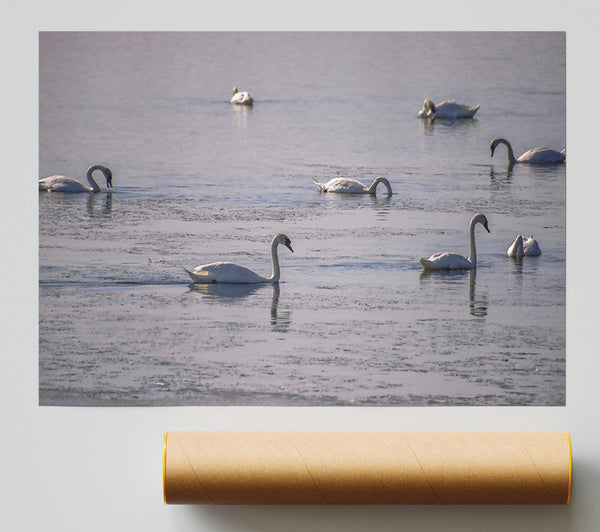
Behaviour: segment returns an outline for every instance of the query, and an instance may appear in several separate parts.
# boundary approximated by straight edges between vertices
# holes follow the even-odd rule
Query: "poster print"
[[[43,405],[565,405],[565,192],[566,82],[565,34],[560,32],[374,33],[250,33],[43,32],[39,34],[39,179],[60,175],[72,178],[92,191],[39,190],[39,403]],[[436,270],[424,260],[445,251],[462,255],[462,268]],[[555,161],[518,160],[521,155],[540,145],[560,155]],[[325,185],[342,178],[358,180],[365,188],[341,192]],[[206,267],[194,275],[197,266],[230,261],[227,278]],[[530,257],[525,250],[532,235],[542,253]],[[518,235],[523,236],[523,252],[508,253]],[[249,284],[237,266],[263,277]],[[234,103],[246,91],[253,99],[251,106]]]

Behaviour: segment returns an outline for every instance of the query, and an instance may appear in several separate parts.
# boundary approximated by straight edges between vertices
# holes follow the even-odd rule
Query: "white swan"
[[[444,252],[436,253],[432,255],[427,259],[421,257],[419,260],[425,270],[443,270],[466,269],[472,269],[476,268],[477,259],[476,254],[474,230],[477,223],[481,223],[489,234],[488,222],[484,214],[478,213],[471,218],[469,226],[469,259],[456,253]]]
[[[500,144],[506,144],[509,164],[510,165],[518,163],[541,164],[561,163],[565,161],[566,151],[559,152],[551,149],[540,147],[534,148],[529,150],[516,159],[513,150],[509,142],[503,138],[495,138],[490,143],[491,157],[493,157],[496,147]]]
[[[243,105],[253,105],[253,98],[248,92],[244,91],[240,92],[235,86],[233,89],[233,95],[230,101],[232,104]]]
[[[538,256],[542,254],[540,247],[537,241],[531,236],[527,239],[523,239],[522,235],[518,235],[512,245],[508,248],[507,253],[508,257],[519,258],[526,256]]]
[[[93,178],[92,175],[95,170],[100,170],[104,175],[106,179],[106,184],[107,188],[112,188],[112,173],[110,169],[102,165],[92,165],[87,172],[87,179],[91,186],[90,188],[75,179],[61,175],[56,175],[45,178],[39,180],[39,191],[49,191],[73,193],[88,192],[98,193],[102,190]]]
[[[480,108],[480,103],[474,107],[470,107],[466,105],[456,103],[456,101],[445,101],[437,105],[436,106],[430,98],[426,98],[422,108],[418,114],[419,118],[447,118],[451,119],[466,118],[472,118]]]
[[[342,193],[357,194],[376,194],[376,188],[379,183],[383,184],[387,189],[388,195],[392,195],[391,183],[385,177],[377,177],[368,188],[357,180],[346,178],[333,178],[326,183],[322,183],[313,178],[313,180],[317,186],[320,192]]]
[[[228,262],[217,262],[200,266],[191,271],[184,269],[189,275],[194,283],[207,284],[216,283],[243,284],[266,283],[278,283],[280,278],[280,269],[277,251],[278,244],[284,245],[293,252],[290,239],[284,234],[278,233],[274,237],[271,243],[271,255],[273,268],[272,275],[268,278],[259,275],[245,267]]]

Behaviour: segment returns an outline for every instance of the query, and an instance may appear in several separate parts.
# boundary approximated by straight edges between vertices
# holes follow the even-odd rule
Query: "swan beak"
[[[292,253],[294,252],[291,245],[291,241],[289,240],[288,239],[285,243],[285,245]]]
[[[490,231],[488,227],[487,223],[483,225],[487,232],[490,233]]]
[[[495,147],[491,147],[491,157],[493,157],[495,149]]]

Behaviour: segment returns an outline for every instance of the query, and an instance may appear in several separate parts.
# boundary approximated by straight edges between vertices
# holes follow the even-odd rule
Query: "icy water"
[[[107,164],[114,173],[112,194],[39,193],[39,384],[41,405],[562,405],[565,401],[565,165],[508,168],[503,146],[491,160],[488,142],[495,137],[507,137],[518,155],[535,146],[565,148],[565,41],[563,33],[41,33],[40,38],[40,178],[59,173],[82,179],[91,163]],[[190,285],[184,269],[219,260],[234,261],[267,276],[271,273],[269,244],[278,231],[288,234],[295,252],[279,247],[282,276],[279,285]],[[477,211],[487,215],[491,234],[477,226],[477,272],[423,274],[418,258],[446,250],[468,254],[468,221]],[[312,181],[344,176],[368,182],[380,175],[389,178],[394,194],[388,198],[381,187],[376,197],[320,194]],[[438,102],[449,99],[481,107],[474,120],[424,122],[416,116],[426,95]],[[516,261],[505,254],[516,234],[533,234],[542,246],[543,256]],[[236,108],[228,103],[234,85],[255,95],[253,108]]]

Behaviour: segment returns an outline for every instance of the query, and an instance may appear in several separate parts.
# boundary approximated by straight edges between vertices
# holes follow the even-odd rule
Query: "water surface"
[[[565,165],[508,168],[503,147],[490,160],[489,141],[498,135],[510,139],[517,155],[538,144],[561,150],[565,145],[565,39],[561,33],[42,33],[40,37],[40,178],[58,173],[84,178],[88,165],[101,162],[113,169],[113,194],[39,194],[40,246],[40,404],[77,405],[563,405],[565,398]],[[277,231],[290,236],[295,253],[280,247],[282,279],[278,286],[191,286],[183,268],[226,259],[270,275],[269,242]],[[467,225],[474,212],[486,213],[492,233],[477,229],[478,271],[424,274],[417,257],[444,250],[468,253]],[[391,180],[394,195],[339,197],[318,192],[312,181],[347,175],[367,183],[380,174]],[[482,105],[474,120],[426,122],[415,118],[425,96]],[[544,255],[516,262],[505,254],[516,233],[534,234]],[[253,108],[235,108],[228,103],[233,85],[254,94]]]

